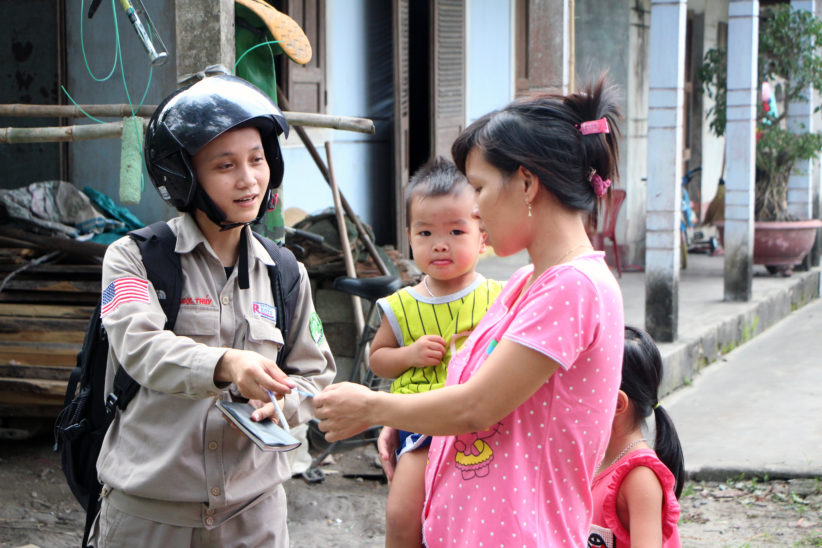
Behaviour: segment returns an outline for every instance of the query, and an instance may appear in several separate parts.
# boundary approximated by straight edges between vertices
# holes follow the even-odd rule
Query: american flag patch
[[[116,280],[111,283],[103,290],[101,300],[101,319],[116,309],[121,303],[130,302],[149,302],[148,285],[148,281],[138,278],[129,277]]]

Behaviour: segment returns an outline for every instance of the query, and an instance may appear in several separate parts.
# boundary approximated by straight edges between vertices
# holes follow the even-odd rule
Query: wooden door
[[[325,77],[325,0],[286,0],[284,11],[298,23],[305,33],[312,47],[312,59],[304,65],[300,65],[281,56],[283,88],[288,99],[291,110],[299,112],[325,113],[327,103]]]
[[[432,0],[431,21],[432,25],[430,61],[431,65],[430,93],[433,109],[433,117],[431,127],[432,154],[450,158],[450,151],[452,143],[465,127],[465,0]]]
[[[393,142],[393,160],[395,208],[395,228],[397,248],[406,258],[409,254],[409,246],[406,228],[406,215],[404,191],[409,179],[409,69],[409,0],[393,0],[393,47],[394,119]]]

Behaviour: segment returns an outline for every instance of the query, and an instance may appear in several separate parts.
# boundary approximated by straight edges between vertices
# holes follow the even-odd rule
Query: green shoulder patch
[[[321,320],[319,316],[316,312],[313,312],[310,318],[309,324],[309,328],[311,336],[316,344],[320,345],[324,339],[324,333],[322,324]]]

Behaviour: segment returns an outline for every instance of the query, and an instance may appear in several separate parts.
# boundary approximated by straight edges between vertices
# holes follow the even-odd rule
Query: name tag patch
[[[265,303],[257,302],[253,302],[252,307],[252,312],[257,316],[261,318],[269,320],[276,323],[277,315],[277,311],[275,307],[269,304]]]

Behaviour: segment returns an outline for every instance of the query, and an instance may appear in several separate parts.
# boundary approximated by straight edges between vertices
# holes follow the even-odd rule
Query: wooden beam
[[[39,320],[46,318],[77,319],[87,321],[94,309],[94,307],[35,304],[0,303],[0,318],[5,317],[10,317],[33,318]],[[81,327],[84,331],[85,326]]]
[[[74,239],[47,236],[34,234],[10,225],[0,225],[0,236],[23,243],[24,246],[31,246],[50,251],[59,250],[71,255],[86,258],[101,258],[104,256],[107,246],[103,244],[73,240]]]
[[[75,367],[77,354],[81,349],[81,345],[65,345],[61,348],[43,344],[35,346],[16,343],[0,345],[0,363],[5,364]]]
[[[60,366],[19,365],[5,364],[0,364],[0,377],[15,378],[24,378],[54,380],[67,381],[73,368]]]
[[[19,403],[24,398],[28,398],[27,394],[31,394],[34,399],[41,403],[46,403],[52,401],[55,396],[62,400],[65,394],[66,388],[66,381],[43,379],[33,379],[6,377],[0,377],[0,401],[7,403]]]

